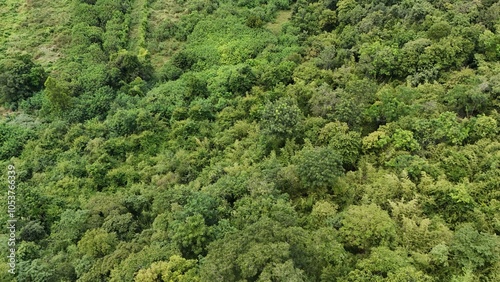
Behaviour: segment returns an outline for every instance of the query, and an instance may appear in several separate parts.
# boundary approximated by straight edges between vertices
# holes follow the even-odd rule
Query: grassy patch
[[[70,18],[70,6],[66,0],[39,0],[35,1],[5,0],[0,9],[0,17],[2,20],[0,27],[0,57],[7,56],[18,52],[31,54],[41,64],[46,65],[57,61],[61,56],[59,50],[61,46],[57,46],[56,39],[68,26]]]
[[[279,34],[281,31],[283,25],[287,22],[288,22],[291,16],[292,12],[291,10],[286,10],[288,11],[278,11],[276,19],[272,22],[267,24],[266,27],[268,29],[275,34]]]

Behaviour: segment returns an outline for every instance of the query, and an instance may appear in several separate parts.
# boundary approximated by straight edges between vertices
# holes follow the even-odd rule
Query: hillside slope
[[[500,140],[499,136],[500,56],[500,4],[495,1],[440,0],[376,1],[359,0],[309,1],[110,0],[32,1],[3,0],[0,4],[0,113],[0,166],[3,170],[1,198],[4,203],[14,199],[7,191],[15,184],[15,214],[0,213],[1,223],[16,218],[15,274],[8,273],[11,265],[0,263],[0,281],[148,281],[500,281]],[[10,229],[2,229],[0,253],[5,258],[12,253],[8,241]]]

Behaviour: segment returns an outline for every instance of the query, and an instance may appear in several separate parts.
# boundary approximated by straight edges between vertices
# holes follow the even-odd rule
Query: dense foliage
[[[343,0],[212,0],[54,0],[24,1],[8,0],[1,3],[2,21],[0,47],[0,167],[15,166],[17,174],[17,275],[11,276],[5,263],[0,264],[0,281],[139,281],[500,281],[500,113],[500,2],[488,0],[415,0],[393,1]],[[8,256],[7,243],[1,245],[2,258]],[[6,212],[1,212],[2,224],[8,220]],[[2,202],[7,203],[7,193],[2,192]],[[0,236],[6,242],[7,228]]]

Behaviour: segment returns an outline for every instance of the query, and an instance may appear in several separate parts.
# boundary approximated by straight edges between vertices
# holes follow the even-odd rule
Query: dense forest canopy
[[[83,281],[190,281],[428,281],[500,281],[500,102],[500,2],[492,0],[369,0],[38,0],[34,1],[0,0],[0,166],[2,170],[2,202],[7,203],[7,166],[16,168],[16,275],[10,274],[7,262],[0,264],[0,281],[36,282]],[[9,229],[1,229],[1,257],[9,255]],[[7,224],[7,208],[2,203],[1,222]]]

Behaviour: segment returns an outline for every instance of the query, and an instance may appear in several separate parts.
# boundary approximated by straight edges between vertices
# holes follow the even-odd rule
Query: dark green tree
[[[46,232],[44,228],[39,222],[35,221],[30,221],[21,229],[20,234],[21,240],[28,241],[38,241],[42,239],[46,236]]]
[[[18,55],[10,59],[4,59],[0,61],[0,103],[10,105],[16,103],[21,100],[29,98],[42,89],[44,83],[47,78],[47,75],[44,69],[41,65],[34,63],[29,55]]]
[[[331,188],[336,182],[337,178],[343,174],[344,170],[342,166],[342,157],[338,152],[331,148],[325,147],[317,147],[315,148],[304,148],[295,158],[294,163],[296,163],[298,174],[301,180],[302,185],[306,190],[311,192],[318,189],[321,190],[327,188]]]
[[[450,250],[453,255],[453,260],[457,265],[459,267],[465,267],[474,270],[481,270],[486,271],[490,270],[494,263],[498,261],[499,255],[498,250],[499,246],[498,237],[485,233],[480,233],[474,228],[472,224],[467,224],[457,229],[451,243]]]

